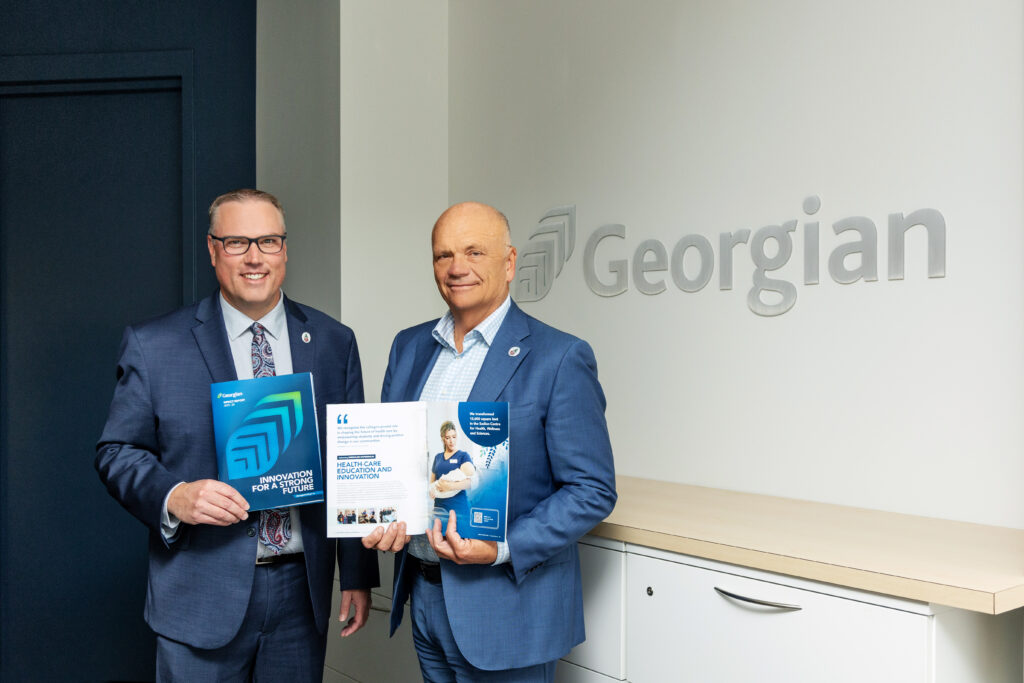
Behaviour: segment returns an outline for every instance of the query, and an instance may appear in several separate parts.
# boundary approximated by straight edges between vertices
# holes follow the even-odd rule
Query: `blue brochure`
[[[314,399],[312,374],[300,373],[210,384],[219,479],[233,486],[250,503],[250,511],[320,502],[324,499],[319,438]]]

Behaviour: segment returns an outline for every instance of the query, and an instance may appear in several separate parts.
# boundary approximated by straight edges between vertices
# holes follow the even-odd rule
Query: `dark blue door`
[[[255,7],[253,2],[86,2],[4,2],[0,27],[0,313],[0,450],[0,677],[4,680],[152,680],[154,639],[142,619],[145,590],[146,530],[106,494],[91,465],[113,387],[117,347],[123,326],[197,299],[212,290],[213,280],[205,253],[205,207],[220,191],[254,184]]]

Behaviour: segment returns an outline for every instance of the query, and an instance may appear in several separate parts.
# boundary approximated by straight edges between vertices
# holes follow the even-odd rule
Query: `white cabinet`
[[[555,683],[615,683],[621,679],[611,677],[606,675],[573,663],[563,659],[557,665],[555,676]]]
[[[625,679],[624,631],[625,627],[625,543],[587,536],[578,545],[580,557],[586,639],[566,656],[556,671],[556,683],[573,683],[586,680],[598,680],[611,683]],[[588,678],[588,671],[601,675],[595,679]]]
[[[993,661],[991,649],[963,647],[961,642],[941,637],[941,625],[966,620],[975,640],[999,636],[1019,643],[1020,615],[1006,619],[943,608],[934,611],[925,603],[893,598],[630,545],[626,558],[626,656],[628,680],[634,683],[662,682],[668,680],[725,683],[815,683],[826,680],[830,683],[969,683],[1020,682],[1019,657]]]
[[[930,622],[927,616],[660,559],[633,554],[628,555],[627,606],[627,650],[629,679],[634,683],[662,682],[670,670],[677,681],[757,681],[761,683],[793,683],[799,681],[929,683]],[[775,607],[746,600],[790,606]]]
[[[885,596],[590,536],[580,543],[587,640],[571,652],[556,668],[557,683],[675,682],[724,683],[1022,683],[1022,610],[995,616]],[[340,624],[331,623],[324,682],[328,683],[389,683],[421,680],[407,618],[393,640],[387,637],[391,557],[382,562],[384,588],[374,590],[374,608],[366,627],[350,638],[339,639]],[[801,607],[796,611],[743,602],[742,597]],[[740,597],[735,599],[718,592],[716,588]]]

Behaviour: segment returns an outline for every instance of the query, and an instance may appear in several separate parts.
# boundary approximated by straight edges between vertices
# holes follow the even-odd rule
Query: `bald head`
[[[437,220],[432,231],[432,245],[435,279],[440,293],[448,305],[456,324],[457,341],[499,307],[509,295],[509,284],[515,275],[516,250],[511,244],[510,228],[506,217],[495,208],[478,202],[463,202],[449,207]]]
[[[468,201],[455,204],[444,211],[435,223],[432,232],[432,241],[438,229],[444,222],[450,220],[454,221],[465,220],[471,221],[482,227],[486,225],[496,230],[500,230],[506,246],[511,246],[511,234],[507,217],[500,211],[489,205],[477,202]]]

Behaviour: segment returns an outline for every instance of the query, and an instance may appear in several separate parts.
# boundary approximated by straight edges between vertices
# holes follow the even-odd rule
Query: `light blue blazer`
[[[146,622],[160,635],[201,648],[218,648],[228,643],[238,631],[250,600],[257,549],[258,513],[233,526],[183,525],[175,542],[168,544],[159,531],[164,497],[177,482],[217,477],[209,383],[237,379],[217,292],[199,302],[125,331],[117,368],[117,383],[106,424],[98,444],[95,465],[110,494],[149,528],[149,571],[145,613]],[[314,378],[317,416],[321,446],[324,442],[325,404],[363,401],[362,378],[355,339],[350,329],[318,311],[284,299],[294,373],[311,372]],[[323,503],[297,507],[300,515],[307,574],[317,628],[323,632],[328,625],[335,563],[340,567],[342,588],[368,588],[378,585],[376,552],[364,550],[358,540],[338,542],[326,537],[326,512]]]
[[[556,660],[585,639],[577,541],[610,513],[616,500],[613,459],[604,413],[605,399],[597,377],[596,361],[589,344],[526,315],[513,303],[491,346],[468,401],[507,401],[510,405],[510,482],[507,537],[512,562],[499,566],[441,564],[445,602],[454,637],[466,659],[482,670],[501,670]],[[400,332],[393,343],[382,391],[383,402],[417,400],[441,349],[431,334],[436,320]],[[392,635],[401,621],[415,571],[404,550],[396,555],[394,598],[391,616]],[[512,347],[519,347],[519,354],[509,355]]]

